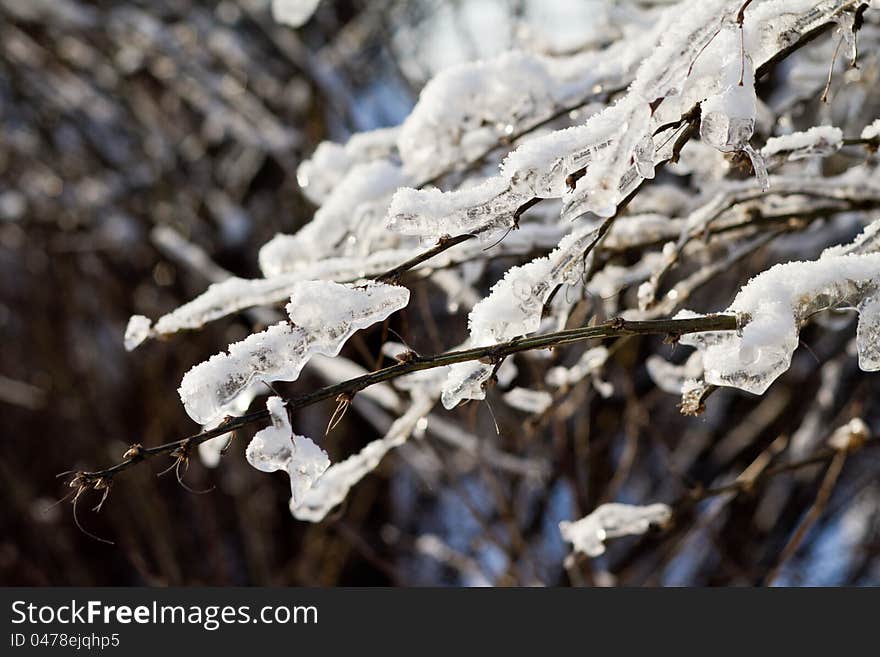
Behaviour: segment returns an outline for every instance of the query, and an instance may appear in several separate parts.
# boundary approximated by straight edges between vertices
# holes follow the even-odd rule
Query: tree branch
[[[346,395],[350,396],[370,386],[414,372],[448,366],[457,363],[485,359],[496,361],[514,354],[531,350],[557,347],[586,340],[637,335],[660,334],[675,337],[694,332],[733,330],[739,328],[736,316],[718,314],[697,318],[630,321],[619,318],[597,325],[570,329],[541,335],[525,337],[498,344],[449,352],[434,356],[418,356],[352,379],[289,398],[285,401],[288,411],[294,411],[324,400]],[[152,447],[133,445],[126,454],[123,461],[103,470],[74,472],[74,481],[81,485],[91,486],[99,482],[106,482],[117,474],[140,462],[161,454],[187,454],[196,445],[248,425],[264,421],[269,418],[268,410],[262,409],[237,417],[228,418],[217,427],[174,441]]]

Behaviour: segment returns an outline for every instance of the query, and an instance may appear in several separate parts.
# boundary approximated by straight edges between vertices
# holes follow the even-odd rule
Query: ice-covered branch
[[[647,335],[654,334],[678,336],[693,332],[716,331],[734,331],[738,324],[733,315],[711,315],[690,319],[631,321],[617,319],[606,323],[513,340],[504,343],[455,351],[435,356],[417,356],[368,374],[290,398],[286,404],[288,411],[292,412],[323,400],[336,398],[340,395],[351,395],[372,385],[421,371],[447,367],[454,364],[486,358],[497,359],[526,351],[556,347],[588,340],[631,335]],[[217,426],[185,438],[153,447],[137,446],[137,450],[131,450],[124,461],[104,470],[76,473],[82,478],[91,482],[110,477],[146,459],[162,454],[169,454],[179,449],[194,446],[242,427],[269,419],[269,412],[264,409],[249,412],[237,417],[226,417]]]
[[[703,354],[706,383],[735,387],[761,395],[790,366],[792,355],[799,343],[800,326],[816,313],[835,308],[855,308],[859,314],[857,341],[860,367],[866,371],[877,371],[880,367],[880,304],[876,298],[880,287],[880,254],[869,251],[866,245],[875,246],[873,238],[877,231],[875,224],[851,246],[831,248],[814,261],[779,264],[756,276],[743,287],[726,312],[737,314],[744,326],[739,332],[696,334],[682,338],[682,343],[697,347]],[[678,317],[692,317],[691,313],[680,313]]]
[[[584,518],[573,522],[563,521],[559,523],[560,534],[565,541],[572,543],[574,551],[583,553],[591,557],[601,556],[605,551],[605,540],[632,535],[640,535],[646,533],[652,527],[661,528],[672,518],[672,510],[666,504],[654,504],[646,506],[638,506],[616,503],[608,503],[600,506]]]
[[[275,381],[294,381],[313,354],[336,356],[350,336],[357,331],[384,319],[407,304],[409,297],[408,289],[382,283],[366,282],[360,285],[344,285],[323,281],[300,282],[294,289],[287,311],[291,321],[280,323],[230,346],[227,353],[221,353],[194,367],[184,376],[179,389],[180,396],[189,415],[202,425],[212,426],[227,415],[237,415],[247,407],[258,389]]]

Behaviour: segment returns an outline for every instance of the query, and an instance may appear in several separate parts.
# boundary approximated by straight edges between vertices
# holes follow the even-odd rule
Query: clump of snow
[[[867,440],[871,438],[871,430],[865,421],[860,418],[854,418],[834,431],[827,441],[829,446],[837,450],[848,451],[852,451],[858,448]]]
[[[760,152],[765,159],[774,156],[787,154],[788,160],[796,160],[815,155],[825,156],[835,152],[842,147],[843,133],[839,128],[831,126],[815,126],[805,131],[792,133],[787,135],[770,138]]]
[[[512,225],[515,211],[527,200],[524,196],[511,192],[504,178],[494,177],[478,185],[450,192],[443,192],[434,188],[423,189],[401,188],[393,195],[386,222],[387,228],[399,233],[437,239],[441,236],[480,232],[492,228],[504,228]]]
[[[315,261],[335,253],[340,243],[364,224],[371,223],[378,226],[387,209],[388,200],[398,187],[409,182],[400,167],[386,160],[355,164],[329,194],[312,219],[293,235],[278,234],[260,249],[259,260],[261,269],[268,277],[292,270],[298,265]]]
[[[288,25],[292,27],[299,27],[306,23],[315,11],[321,0],[273,0],[272,5],[272,12],[274,20],[280,23]]]
[[[141,315],[133,315],[130,318],[125,330],[124,339],[124,346],[127,351],[132,351],[143,342],[150,337],[152,323],[150,319]]]
[[[544,301],[551,290],[554,283],[551,277],[552,263],[549,257],[542,257],[520,266],[513,267],[507,271],[503,279],[494,285],[488,296],[475,305],[469,316],[469,325],[471,336],[475,344],[483,345],[497,343],[534,332],[539,328]]]
[[[178,391],[185,408],[191,418],[203,425],[212,425],[227,415],[234,415],[233,408],[237,398],[253,388],[258,388],[264,382],[296,380],[308,359],[308,337],[305,331],[285,322],[281,322],[229,346],[228,351],[217,354],[190,369],[184,376]]]
[[[522,52],[512,51],[490,60],[461,65],[445,70],[432,79],[421,92],[418,104],[403,124],[398,143],[400,152],[407,169],[428,177],[444,169],[448,162],[472,158],[505,134],[506,126],[514,124],[535,113],[540,106],[552,106],[554,84],[549,65],[552,60]]]
[[[672,517],[672,511],[667,504],[655,504],[640,506],[616,503],[608,503],[600,506],[587,516],[575,522],[563,521],[558,524],[563,539],[573,544],[573,551],[583,553],[593,558],[605,553],[605,540],[631,535],[640,535],[646,533],[652,526],[664,527]]]
[[[356,332],[386,318],[407,305],[410,294],[408,288],[372,281],[366,281],[355,284],[341,284],[330,281],[303,281],[296,286],[291,296],[291,302],[285,306],[292,323],[307,333],[311,351],[327,356],[336,356],[346,341]]]
[[[413,111],[402,126],[398,143],[401,157],[408,172],[423,179],[431,178],[455,164],[471,160],[521,129],[550,116],[562,106],[601,92],[606,84],[623,87],[632,76],[640,59],[648,53],[661,32],[657,25],[649,31],[633,30],[631,37],[612,44],[606,53],[589,52],[553,57],[517,51],[506,52],[493,59],[458,65],[442,71],[425,86]]]
[[[870,140],[875,140],[880,138],[880,117],[864,128],[861,133],[860,136],[861,139]]]
[[[386,271],[417,254],[418,250],[412,249],[390,249],[377,251],[365,257],[349,257],[327,258],[265,278],[247,279],[232,277],[209,286],[206,291],[194,299],[158,319],[149,335],[169,335],[183,330],[198,328],[209,322],[254,306],[274,305],[288,299],[296,286],[303,281],[318,279],[340,281],[352,281],[378,275]]]
[[[238,414],[237,399],[272,381],[294,381],[313,354],[335,356],[353,333],[385,318],[408,303],[409,291],[405,288],[374,282],[344,285],[326,281],[300,281],[293,286],[293,293],[287,310],[293,323],[281,322],[231,345],[229,349],[190,369],[183,378],[178,392],[190,417],[204,425],[214,424],[227,415]]]
[[[271,426],[257,432],[246,449],[246,460],[255,468],[263,472],[285,471],[290,478],[291,490],[291,505],[301,503],[304,497],[330,465],[330,461],[326,453],[309,438],[295,434],[292,429],[284,402],[279,396],[268,397],[266,405],[271,417]]]
[[[297,170],[297,182],[308,199],[317,205],[321,205],[355,165],[368,163],[378,160],[395,160],[397,152],[396,143],[399,127],[374,130],[355,134],[344,145],[329,141],[321,142],[309,159],[302,161]]]
[[[706,383],[735,387],[760,395],[790,366],[792,355],[799,343],[800,325],[815,313],[841,305],[856,306],[859,313],[857,339],[860,367],[866,371],[880,370],[880,305],[877,301],[880,284],[880,253],[869,254],[825,255],[814,261],[779,264],[756,276],[743,287],[728,310],[741,318],[744,324],[740,332],[729,331],[691,334],[681,338],[681,343],[698,347],[703,353]]]

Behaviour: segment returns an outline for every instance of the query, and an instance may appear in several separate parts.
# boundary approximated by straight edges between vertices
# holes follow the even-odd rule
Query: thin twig
[[[808,531],[823,513],[841,473],[848,454],[847,450],[837,450],[832,459],[823,479],[815,500],[807,514],[783,550],[777,563],[767,576],[764,585],[770,585],[778,577],[783,567],[796,552]]]
[[[494,345],[449,352],[434,356],[414,356],[410,359],[358,377],[286,399],[287,410],[294,411],[321,401],[343,395],[352,395],[370,386],[418,371],[448,366],[456,363],[485,359],[497,360],[520,352],[561,346],[586,340],[635,335],[677,335],[707,331],[736,330],[738,321],[735,316],[719,314],[696,318],[630,321],[619,318],[597,325],[570,329],[541,335],[525,337]],[[262,409],[237,417],[230,417],[216,427],[185,438],[153,447],[139,447],[128,451],[125,460],[103,470],[75,473],[76,477],[88,482],[111,477],[146,459],[186,447],[191,447],[239,428],[269,419],[269,410]]]

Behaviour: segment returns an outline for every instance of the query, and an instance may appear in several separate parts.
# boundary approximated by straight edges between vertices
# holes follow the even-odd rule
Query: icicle
[[[838,30],[845,45],[842,52],[844,57],[850,62],[850,65],[855,66],[857,58],[857,36],[855,26],[854,14],[848,11],[843,11],[835,16],[835,21],[838,26]]]
[[[754,83],[754,65],[748,53],[743,54],[740,49],[739,31],[731,28],[720,32],[717,38],[720,48],[724,54],[721,63],[721,91],[702,102],[700,134],[702,140],[724,153],[743,149],[750,139],[754,130],[756,118],[756,97]]]
[[[655,157],[656,153],[653,138],[650,136],[646,136],[636,144],[633,154],[637,171],[640,176],[645,179],[653,179],[655,174]]]
[[[742,149],[749,158],[757,180],[762,191],[766,192],[770,190],[770,180],[766,165],[761,154],[755,150],[749,143],[743,145]]]
[[[284,402],[280,397],[272,396],[267,399],[266,406],[269,411],[272,425],[256,433],[246,449],[246,457],[251,466],[263,472],[285,471],[290,478],[291,490],[291,504],[300,504],[307,493],[330,465],[330,461],[326,453],[309,438],[295,434],[292,429]]]
[[[490,378],[494,369],[492,365],[475,362],[456,363],[451,366],[444,384],[441,399],[444,408],[450,410],[465,400],[481,400],[486,398],[486,383]]]

